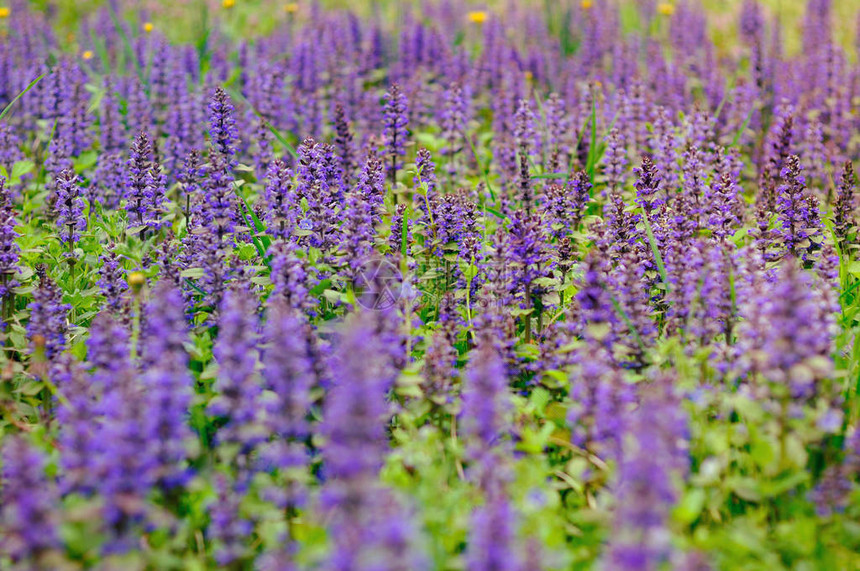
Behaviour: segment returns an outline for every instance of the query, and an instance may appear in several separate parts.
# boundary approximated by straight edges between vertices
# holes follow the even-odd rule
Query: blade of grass
[[[671,291],[668,275],[653,233],[647,214],[644,209],[640,207],[641,217],[645,227],[646,233],[652,253],[667,294]]]
[[[296,149],[253,105],[236,89],[231,88],[228,90],[234,99],[244,102],[261,121],[266,128],[270,131],[294,158],[298,159],[298,155]]]
[[[45,72],[33,80],[19,93],[12,99],[0,113],[0,120],[2,120],[9,111],[14,104],[25,94],[47,75],[51,72]]]

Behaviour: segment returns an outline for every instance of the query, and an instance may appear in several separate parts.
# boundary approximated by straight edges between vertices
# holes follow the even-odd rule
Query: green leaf
[[[694,488],[686,492],[675,510],[674,514],[677,521],[685,525],[690,525],[698,519],[705,505],[706,495],[705,491],[699,488]]]
[[[12,181],[17,181],[24,175],[32,172],[35,166],[34,162],[30,160],[23,160],[15,163],[12,167],[12,171],[9,177]]]

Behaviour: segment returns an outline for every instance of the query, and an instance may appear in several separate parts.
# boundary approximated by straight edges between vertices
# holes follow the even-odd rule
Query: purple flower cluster
[[[324,2],[288,3],[261,19],[256,7],[225,1],[202,24],[183,1],[154,13],[126,0],[112,0],[101,8],[39,12],[16,0],[0,16],[0,295],[2,299],[0,568],[209,567],[279,569],[636,569],[786,566],[805,568],[855,568],[860,449],[857,377],[860,282],[855,174],[860,68],[836,2],[809,0],[795,38],[779,14],[757,0],[729,5],[719,27],[706,3],[643,1],[543,3],[509,0],[502,12],[455,0],[408,3],[393,10],[328,10]]]

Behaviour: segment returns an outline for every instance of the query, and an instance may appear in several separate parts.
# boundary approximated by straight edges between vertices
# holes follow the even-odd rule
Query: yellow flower
[[[143,28],[146,33],[150,33],[153,31],[154,27],[152,23],[151,22],[148,22],[144,23]]]
[[[132,289],[134,293],[138,293],[146,283],[146,279],[144,273],[137,271],[135,272],[131,272],[128,276],[128,284]]]
[[[657,9],[660,14],[666,16],[670,16],[674,13],[675,9],[674,5],[668,2],[662,2],[658,4]]]
[[[526,81],[532,81],[533,77],[533,73],[532,72],[527,70],[526,72],[525,70],[525,77]]]
[[[222,4],[223,8],[228,9],[232,8],[235,4],[235,0],[222,0]]]
[[[487,12],[483,11],[472,11],[467,14],[468,20],[472,23],[478,24],[482,24],[487,21],[488,16]]]
[[[10,8],[8,7],[0,7],[0,19],[4,19],[9,17],[11,12]]]
[[[292,14],[297,12],[299,7],[298,3],[292,2],[284,5],[284,11],[289,14]]]
[[[593,7],[593,3],[592,0],[581,0],[580,5],[582,9],[587,10]]]
[[[87,50],[83,52],[82,56],[84,60],[88,60],[92,59],[94,55],[92,51],[91,50]]]

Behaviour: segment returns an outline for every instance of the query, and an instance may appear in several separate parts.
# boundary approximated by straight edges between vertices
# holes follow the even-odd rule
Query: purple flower
[[[296,333],[308,326],[303,316],[280,299],[274,299],[269,305],[264,337],[266,345],[262,355],[263,370],[262,375],[265,388],[273,392],[273,396],[267,404],[268,424],[270,430],[276,437],[277,465],[284,467],[302,466],[307,462],[304,441],[310,434],[310,427],[306,417],[311,404],[310,391],[315,381],[312,358],[304,338]]]
[[[49,361],[53,359],[66,349],[66,334],[68,327],[68,312],[71,306],[62,302],[63,293],[56,283],[48,277],[44,268],[38,268],[39,284],[33,293],[33,301],[29,304],[30,316],[27,326],[27,332],[31,345],[31,352],[37,356],[41,355]]]
[[[59,428],[58,440],[61,449],[60,462],[60,486],[62,494],[77,493],[91,495],[96,491],[99,481],[97,461],[100,443],[99,432],[103,418],[103,413],[99,400],[101,396],[101,388],[92,384],[80,363],[68,354],[64,354],[52,368],[51,373],[54,382],[67,397],[66,401],[60,403],[57,413]]]
[[[81,195],[81,189],[78,183],[78,178],[72,170],[63,170],[57,178],[56,191],[57,200],[55,206],[59,240],[71,250],[80,238],[80,233],[86,230],[87,222],[84,216],[85,202]]]
[[[402,168],[402,159],[406,154],[406,144],[408,137],[407,129],[409,112],[407,98],[398,84],[392,84],[385,96],[383,128],[383,136],[386,143],[386,155],[388,162],[387,170],[393,186],[396,184],[396,174],[398,169]]]
[[[781,234],[786,251],[793,256],[798,255],[799,250],[809,250],[819,237],[820,231],[819,227],[817,202],[811,203],[804,176],[801,173],[800,159],[795,154],[786,158],[784,167],[781,173],[781,177],[785,182],[779,189],[776,207],[781,227]]]
[[[440,119],[442,131],[442,136],[445,141],[445,146],[441,153],[448,158],[447,171],[450,177],[457,176],[460,172],[462,159],[460,159],[460,154],[463,150],[465,145],[465,135],[467,119],[467,107],[463,89],[460,84],[455,83],[445,91],[443,108]]]
[[[340,233],[340,227],[334,222],[344,198],[344,189],[333,148],[329,145],[317,142],[311,138],[306,138],[298,148],[299,164],[297,168],[298,174],[297,200],[306,199],[308,206],[305,221],[306,227],[312,231],[309,240],[310,245],[323,249],[337,242],[336,238]]]
[[[118,314],[125,314],[128,310],[128,302],[125,294],[128,288],[128,285],[125,278],[125,272],[120,258],[113,247],[106,247],[100,258],[102,264],[99,270],[100,279],[98,280],[97,284],[106,300],[106,305],[109,310]]]
[[[475,509],[471,518],[471,526],[466,554],[466,568],[473,571],[518,571],[526,569],[520,561],[516,548],[515,526],[517,519],[513,509],[500,484],[495,484],[493,489],[489,494],[485,504]]]
[[[529,215],[522,211],[518,211],[512,215],[508,229],[509,239],[506,250],[506,255],[510,266],[512,279],[511,288],[513,293],[521,293],[526,304],[531,307],[540,302],[540,298],[545,293],[546,288],[536,283],[538,279],[547,276],[549,267],[549,255],[539,218],[535,215]]]
[[[216,87],[209,101],[209,134],[211,147],[214,152],[223,156],[229,170],[237,165],[236,156],[237,152],[238,134],[234,114],[234,107],[230,98],[222,87]]]
[[[131,146],[130,158],[127,163],[125,192],[126,206],[132,224],[143,227],[139,230],[142,239],[146,228],[156,230],[162,226],[163,203],[165,195],[164,179],[157,161],[154,157],[154,153],[150,139],[145,131],[141,131]]]
[[[626,143],[623,139],[621,133],[617,128],[613,128],[606,138],[606,148],[603,161],[607,181],[607,185],[610,190],[623,188],[628,159],[627,161]]]
[[[209,405],[210,414],[226,418],[226,423],[219,431],[217,438],[219,443],[240,444],[242,452],[247,453],[264,438],[259,420],[259,399],[262,389],[259,378],[256,372],[258,328],[256,299],[242,286],[238,285],[227,290],[220,307],[219,332],[213,348],[213,355],[218,364],[219,370],[215,388],[218,394]]]
[[[0,297],[7,299],[13,291],[11,291],[17,284],[13,276],[19,271],[20,248],[16,240],[20,234],[15,230],[16,222],[14,209],[9,190],[5,187],[6,182],[4,178],[0,177]]]
[[[101,314],[91,327],[91,337],[88,346],[90,360],[95,367],[91,382],[103,391],[101,406],[104,416],[104,423],[99,430],[96,465],[99,478],[98,491],[104,498],[104,516],[110,538],[105,551],[123,553],[133,548],[136,535],[134,529],[144,522],[147,510],[145,500],[154,480],[153,457],[148,451],[150,435],[146,431],[148,410],[143,406],[144,394],[134,375],[129,353],[128,335],[122,324],[105,314]]]
[[[585,213],[585,209],[590,199],[589,191],[591,186],[585,173],[577,172],[564,185],[552,184],[547,186],[544,190],[541,202],[541,214],[547,235],[559,240],[569,235],[577,229]]]
[[[744,0],[739,19],[739,28],[743,39],[748,45],[756,46],[763,40],[764,26],[764,19],[761,8],[758,0]]]
[[[0,489],[0,551],[10,557],[13,562],[22,564],[22,568],[41,568],[48,563],[38,563],[39,559],[49,550],[60,546],[56,519],[57,515],[56,508],[59,503],[55,486],[45,475],[45,459],[43,454],[34,448],[20,435],[6,436],[2,451],[3,457],[2,485]]]
[[[855,177],[852,161],[846,161],[843,166],[833,212],[833,217],[834,231],[842,247],[846,244],[849,237],[856,229],[857,225],[855,212],[856,208],[855,199]]]
[[[48,155],[45,161],[44,167],[46,174],[46,188],[48,191],[48,198],[47,202],[52,214],[57,201],[57,185],[61,174],[65,171],[69,171],[74,172],[70,144],[68,140],[64,138],[63,134],[58,131],[48,145]]]
[[[183,345],[188,339],[187,327],[181,293],[168,282],[160,282],[153,291],[152,296],[144,311],[144,328],[142,340],[142,361],[144,371],[140,381],[145,391],[143,406],[147,411],[144,430],[149,436],[149,449],[146,453],[153,458],[151,478],[166,489],[184,483],[188,475],[181,465],[186,455],[185,444],[192,436],[186,420],[193,393],[193,379],[188,368],[188,358]]]
[[[729,173],[725,173],[710,184],[705,193],[705,202],[708,206],[710,213],[708,217],[707,224],[716,238],[723,240],[732,235],[740,222],[737,214],[741,200],[739,196],[738,188]]]
[[[187,76],[174,67],[167,79],[167,98],[170,102],[167,107],[166,118],[164,122],[164,129],[167,135],[165,146],[164,165],[166,170],[174,181],[180,172],[181,162],[188,154],[193,149],[202,147],[202,139],[200,132],[198,118],[195,112],[193,95],[189,93]]]
[[[484,486],[488,486],[502,455],[509,451],[509,442],[506,438],[510,430],[510,421],[508,417],[511,411],[510,395],[508,389],[508,379],[504,363],[497,350],[490,344],[485,342],[473,353],[463,384],[462,409],[460,415],[463,436],[467,444],[467,458],[474,464],[474,478]]]
[[[637,179],[634,185],[636,192],[636,201],[643,209],[650,220],[654,211],[664,204],[661,194],[663,183],[662,175],[649,154],[642,157],[641,167],[634,169]]]
[[[572,403],[567,414],[567,420],[571,428],[572,443],[606,459],[617,459],[620,453],[624,414],[633,396],[631,388],[625,381],[622,371],[614,361],[603,341],[601,328],[595,324],[587,327],[585,345],[574,354],[573,359],[574,367],[571,375],[570,394]]]
[[[386,394],[394,380],[394,372],[385,358],[386,350],[374,329],[374,324],[370,316],[362,314],[350,322],[337,345],[332,366],[335,385],[327,395],[320,432],[327,439],[324,450],[325,472],[328,478],[347,480],[365,478],[373,478],[381,467],[388,447],[385,431]]]
[[[525,159],[527,165],[531,154],[540,154],[540,139],[537,137],[535,127],[535,118],[528,100],[524,99],[520,99],[514,117],[514,137],[520,157],[521,162]]]
[[[202,210],[203,224],[209,231],[216,244],[220,248],[227,237],[234,233],[237,223],[237,210],[235,194],[233,190],[233,182],[226,156],[210,150],[209,161],[206,180],[204,202]]]
[[[181,184],[185,199],[185,203],[182,207],[187,218],[192,217],[192,204],[199,209],[204,202],[204,198],[201,194],[201,189],[206,172],[200,152],[196,149],[191,149],[185,157],[181,171],[176,175],[177,181]],[[199,211],[195,213],[198,217],[203,215]],[[189,226],[192,224],[188,221]]]
[[[285,239],[292,235],[301,208],[297,203],[295,187],[292,172],[283,160],[277,159],[270,164],[266,177],[266,183],[264,196],[265,206],[265,214],[264,219],[269,235]]]
[[[282,298],[289,306],[299,310],[310,310],[317,302],[308,296],[310,282],[305,263],[297,256],[298,248],[294,243],[278,243],[273,246],[271,280],[274,286],[271,298]]]
[[[436,196],[438,183],[435,172],[436,168],[429,151],[425,148],[421,148],[417,151],[416,158],[416,174],[414,180],[415,191],[421,194],[425,194],[425,191],[419,191],[422,185],[426,186],[426,195],[428,199],[432,199]],[[418,200],[424,200],[419,197]]]
[[[353,135],[342,104],[337,103],[335,107],[334,121],[335,131],[335,136],[334,145],[340,162],[340,166],[344,182],[348,185],[353,179],[356,166],[356,160],[354,156],[353,139]]]
[[[659,379],[643,391],[643,399],[636,411],[628,415],[625,430],[625,439],[619,466],[615,493],[617,500],[612,533],[606,556],[606,563],[609,568],[646,570],[657,568],[671,556],[670,536],[667,528],[671,510],[679,496],[672,477],[685,475],[688,469],[689,461],[684,448],[686,439],[686,420],[679,408],[678,399],[672,394],[671,379]]]
[[[388,445],[386,433],[386,393],[393,386],[395,371],[391,366],[383,338],[377,332],[376,315],[358,314],[348,323],[338,344],[333,365],[335,385],[327,395],[320,432],[325,439],[323,454],[326,482],[322,497],[323,506],[329,514],[329,531],[334,544],[327,561],[327,568],[343,570],[388,568],[424,570],[429,563],[415,547],[415,535],[408,512],[392,493],[377,482],[377,475],[383,464]]]
[[[216,474],[214,478],[217,498],[209,508],[210,522],[208,534],[215,544],[214,553],[214,558],[218,566],[226,566],[237,563],[248,556],[247,540],[253,532],[253,522],[243,516],[240,512],[240,505],[242,498],[241,491],[222,474]]]
[[[810,275],[800,268],[797,259],[787,256],[782,263],[776,281],[766,281],[760,278],[744,286],[737,298],[742,301],[739,310],[742,320],[738,327],[738,341],[736,348],[741,369],[761,374],[775,397],[792,399],[801,402],[807,401],[819,393],[818,381],[826,377],[830,372],[834,335],[834,317],[830,312],[831,308],[820,304]]]

